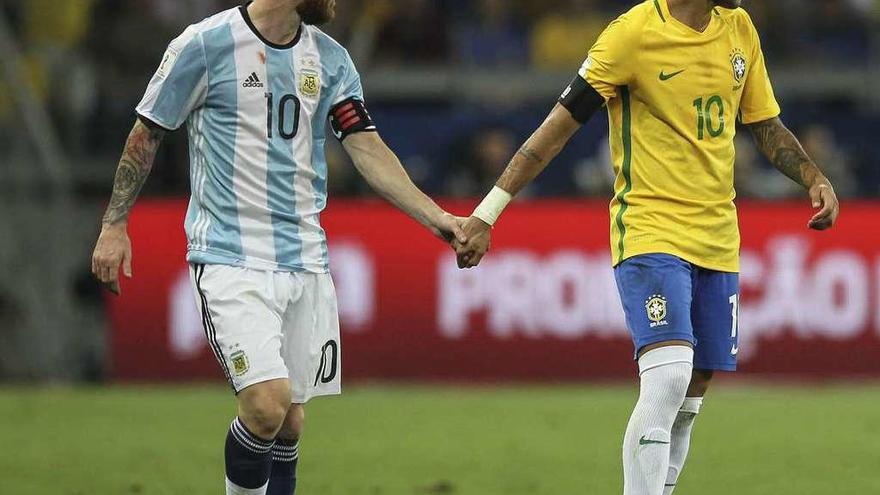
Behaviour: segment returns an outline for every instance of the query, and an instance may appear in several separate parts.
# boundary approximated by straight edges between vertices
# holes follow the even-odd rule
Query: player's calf
[[[703,397],[685,397],[681,407],[676,416],[671,432],[671,440],[668,470],[664,488],[663,495],[671,495],[674,491],[688,454],[691,435],[696,416],[700,411],[702,405]]]
[[[671,438],[669,467],[663,495],[672,495],[678,481],[689,451],[690,441],[695,419],[702,406],[703,397],[707,391],[710,382],[714,374],[712,370],[694,370],[690,384],[687,392],[687,396],[678,412],[671,431]]]
[[[292,495],[296,488],[296,472],[299,454],[298,450],[300,437],[304,426],[305,415],[303,406],[298,404],[292,404],[289,409],[272,450],[272,462],[271,473],[266,495]]]
[[[305,412],[303,404],[290,404],[287,414],[282,424],[281,429],[278,434],[278,439],[283,439],[293,441],[298,441],[303,431],[305,419]]]
[[[225,444],[226,490],[227,495],[265,495],[271,471],[275,439],[287,414],[290,402],[289,380],[273,380],[248,387],[239,393],[239,416],[231,424]]]

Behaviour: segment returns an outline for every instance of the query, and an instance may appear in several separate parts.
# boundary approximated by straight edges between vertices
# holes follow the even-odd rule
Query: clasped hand
[[[449,244],[456,251],[458,267],[462,269],[476,267],[490,248],[491,240],[491,226],[476,217],[460,217],[444,212],[433,221],[430,228],[435,235]]]
[[[463,243],[456,239],[450,243],[457,255],[457,259],[458,267],[463,269],[476,267],[481,261],[483,257],[489,250],[491,243],[491,226],[478,218],[472,217],[459,219],[460,226],[467,240]]]

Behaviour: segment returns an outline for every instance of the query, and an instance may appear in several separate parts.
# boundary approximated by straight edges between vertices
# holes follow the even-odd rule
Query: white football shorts
[[[191,264],[191,277],[208,342],[236,394],[252,385],[270,380],[286,378],[290,380],[292,403],[301,404],[316,396],[336,395],[341,392],[341,344],[335,288],[330,274],[264,271],[232,266]]]

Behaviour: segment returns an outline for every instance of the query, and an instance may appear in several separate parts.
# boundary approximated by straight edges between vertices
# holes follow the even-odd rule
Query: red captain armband
[[[364,102],[356,98],[349,98],[332,107],[330,111],[330,119],[332,128],[336,137],[341,141],[352,134],[360,132],[376,132],[376,127],[365,107]]]

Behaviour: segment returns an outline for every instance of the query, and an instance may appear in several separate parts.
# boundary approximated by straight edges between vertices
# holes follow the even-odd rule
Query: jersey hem
[[[308,273],[322,274],[330,272],[326,264],[297,264],[281,263],[251,258],[243,258],[214,250],[197,250],[189,249],[186,258],[188,262],[194,264],[217,265],[223,265],[244,268],[261,271]]]
[[[154,125],[161,128],[167,132],[172,132],[176,131],[180,127],[176,127],[169,125],[161,119],[156,118],[156,117],[152,112],[136,109],[137,116],[148,121]]]
[[[738,255],[735,263],[724,263],[690,255],[675,249],[663,248],[659,248],[651,246],[647,246],[637,249],[627,248],[625,255],[618,255],[620,261],[612,265],[616,267],[628,259],[638,256],[650,254],[664,254],[678,257],[689,263],[704,269],[728,273],[739,273],[740,269]]]
[[[640,351],[646,347],[663,342],[680,340],[690,343],[692,347],[697,345],[696,339],[692,333],[682,332],[661,333],[637,342],[635,335],[633,333],[634,356],[634,360],[638,362]]]
[[[724,363],[720,363],[707,361],[699,361],[695,359],[693,365],[693,369],[697,370],[701,369],[706,370],[728,372],[736,372],[738,369],[737,364]]]
[[[781,110],[777,108],[775,109],[768,109],[764,111],[751,114],[747,119],[745,113],[741,120],[742,125],[747,125],[763,121],[777,117],[781,114]]]

